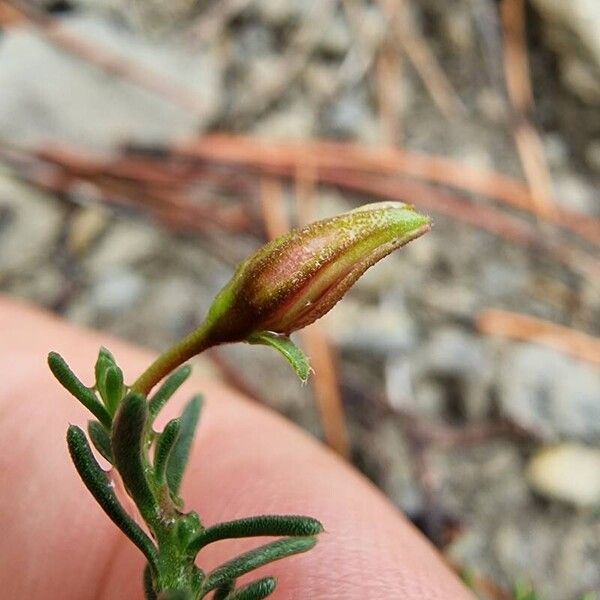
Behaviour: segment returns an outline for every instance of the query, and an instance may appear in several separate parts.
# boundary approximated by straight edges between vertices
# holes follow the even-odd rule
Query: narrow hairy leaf
[[[152,420],[155,418],[166,403],[183,383],[187,380],[191,373],[191,367],[188,365],[184,365],[169,376],[155,394],[151,398],[149,402],[149,410]]]
[[[107,408],[111,415],[114,415],[117,409],[123,395],[123,372],[118,366],[112,365],[107,368],[104,373],[103,384],[104,394],[103,399]]]
[[[227,597],[226,600],[262,600],[270,595],[275,589],[277,584],[275,579],[271,577],[267,577],[251,583],[240,588]]]
[[[52,372],[61,385],[83,404],[100,422],[108,428],[111,426],[111,417],[104,407],[98,400],[92,389],[84,385],[71,370],[61,356],[55,352],[50,352],[48,356],[48,364]]]
[[[317,540],[313,537],[299,537],[297,538],[286,538],[267,544],[241,555],[217,568],[208,575],[203,587],[204,591],[212,590],[257,568],[288,556],[308,551],[313,548]]]
[[[104,427],[97,421],[88,421],[88,434],[94,446],[103,457],[113,465],[114,460],[113,460],[111,444],[109,435]]]
[[[79,474],[85,485],[107,515],[121,530],[142,552],[151,564],[156,564],[156,549],[151,540],[133,520],[124,509],[117,498],[108,476],[101,468],[94,457],[83,430],[74,425],[70,425],[67,432],[67,441],[71,457]]]
[[[144,439],[147,417],[147,408],[144,396],[133,393],[124,398],[115,418],[112,431],[112,444],[114,463],[120,474],[128,492],[135,502],[146,521],[153,522],[158,514],[158,505],[148,483],[144,468]]]
[[[316,535],[323,532],[323,527],[319,521],[310,517],[291,515],[266,515],[262,516],[251,517],[218,524],[208,528],[190,543],[188,549],[189,553],[196,553],[205,546],[216,541],[226,539],[259,536],[293,536],[302,537]]]
[[[169,458],[180,432],[180,419],[172,419],[165,427],[163,431],[158,438],[155,453],[154,466],[157,482],[162,485],[166,480],[166,472]]]
[[[202,405],[202,400],[201,396],[194,396],[186,406],[180,418],[180,425],[179,434],[171,451],[167,465],[167,481],[172,494],[176,496],[178,495],[194,437]]]
[[[154,587],[151,568],[149,564],[147,564],[144,569],[143,576],[143,584],[145,596],[145,600],[157,600],[157,596]]]
[[[308,359],[302,350],[287,336],[264,331],[252,334],[247,341],[251,344],[257,344],[269,346],[277,350],[287,360],[294,370],[301,381],[305,384],[308,379],[311,369]]]

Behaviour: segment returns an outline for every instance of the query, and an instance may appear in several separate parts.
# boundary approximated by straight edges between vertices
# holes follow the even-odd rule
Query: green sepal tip
[[[156,565],[157,551],[151,540],[123,508],[118,499],[111,483],[105,471],[100,467],[93,454],[83,430],[75,425],[70,425],[67,431],[67,441],[70,454],[77,471],[86,486],[103,510],[117,526],[142,552],[152,565]]]
[[[292,538],[285,538],[259,547],[243,554],[217,568],[208,574],[203,587],[204,592],[212,590],[257,568],[277,560],[296,554],[305,552],[313,548],[317,541],[315,537],[296,537]]]
[[[247,340],[248,343],[256,345],[264,345],[272,347],[280,353],[289,363],[292,367],[302,383],[306,383],[312,369],[311,369],[308,358],[305,354],[288,336],[270,332],[264,331],[252,334]]]
[[[50,352],[48,356],[48,364],[51,371],[64,388],[72,394],[76,398],[106,427],[110,430],[112,418],[105,408],[99,401],[92,389],[84,385],[77,377],[69,367],[64,359],[57,352]]]
[[[147,407],[145,397],[136,393],[131,393],[124,398],[115,417],[113,425],[111,442],[114,459],[114,463],[120,474],[127,491],[135,502],[145,520],[150,523],[155,521],[159,513],[159,507],[147,479],[144,467],[144,454],[145,434],[147,423]]]
[[[245,518],[218,524],[208,528],[190,542],[188,550],[191,554],[195,554],[208,544],[225,539],[261,536],[278,536],[301,537],[318,535],[324,531],[322,524],[314,518],[294,515],[263,515]]]

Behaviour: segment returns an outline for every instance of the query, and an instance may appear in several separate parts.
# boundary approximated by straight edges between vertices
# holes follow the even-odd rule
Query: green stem
[[[209,338],[210,325],[206,320],[201,326],[162,354],[150,365],[134,383],[130,389],[147,396],[154,386],[172,371],[194,356],[200,353],[213,345]]]

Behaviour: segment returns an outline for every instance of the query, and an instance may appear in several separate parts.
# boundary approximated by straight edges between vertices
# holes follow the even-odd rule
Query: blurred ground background
[[[546,600],[591,599],[600,588],[600,271],[600,7],[595,0],[315,0],[145,0],[3,0],[0,11],[0,290],[60,313],[69,320],[105,330],[159,350],[196,325],[237,262],[267,239],[291,226],[374,200],[409,201],[435,218],[434,231],[374,268],[319,326],[300,336],[317,372],[312,385],[301,387],[285,364],[269,350],[234,346],[212,354],[201,365],[330,443],[375,482],[426,533],[483,598],[511,598],[515,582],[531,581]]]

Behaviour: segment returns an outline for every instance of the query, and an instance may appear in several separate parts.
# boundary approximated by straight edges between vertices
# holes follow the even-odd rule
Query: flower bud
[[[207,323],[212,343],[219,343],[245,340],[255,332],[268,331],[287,335],[310,324],[328,312],[367,269],[396,249],[428,231],[430,227],[429,218],[416,212],[413,207],[399,202],[382,202],[367,205],[343,214],[313,223],[267,243],[259,251],[239,265],[232,279],[217,296],[208,314]]]

